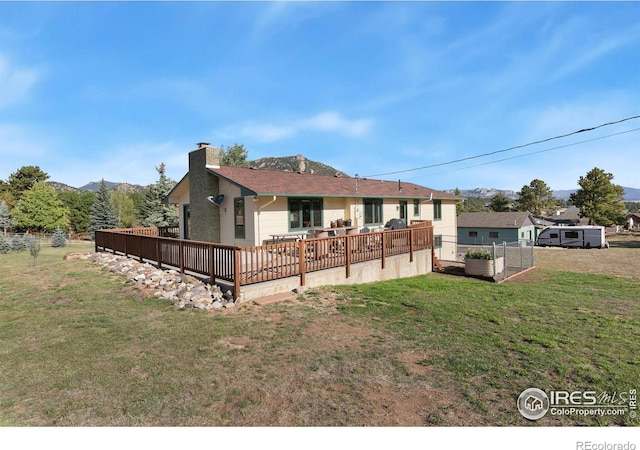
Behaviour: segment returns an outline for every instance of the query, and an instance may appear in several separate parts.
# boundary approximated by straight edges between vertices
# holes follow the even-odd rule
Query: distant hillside
[[[275,157],[266,157],[258,159],[254,161],[250,161],[250,166],[261,169],[289,171],[294,172],[302,172],[314,174],[333,175],[339,174],[342,176],[348,176],[347,174],[325,164],[307,159],[302,155],[299,154],[295,156]]]
[[[57,193],[71,191],[80,191],[77,188],[67,185],[63,183],[52,181],[47,181],[48,185],[52,186]]]
[[[138,185],[126,183],[110,182],[105,180],[105,185],[108,190],[118,190],[123,191],[127,193],[143,193],[146,189],[146,187]],[[98,192],[100,186],[100,182],[91,182],[77,189],[81,191],[85,191]]]
[[[517,192],[510,190],[502,190],[494,188],[474,188],[476,189],[466,190],[460,189],[460,195],[465,198],[472,197],[491,198],[497,194],[500,193],[506,197],[514,200],[518,198]],[[624,201],[640,201],[640,189],[625,187],[623,188],[625,192]],[[561,200],[568,200],[570,195],[576,192],[575,188],[574,190],[559,190],[553,191],[554,197]],[[450,193],[455,193],[455,188],[444,191]]]
[[[510,199],[514,200],[518,198],[517,192],[510,190],[502,190],[494,188],[474,188],[476,189],[466,190],[460,189],[460,196],[466,198],[470,197],[491,198],[499,193]],[[451,194],[455,193],[455,188],[444,191]]]

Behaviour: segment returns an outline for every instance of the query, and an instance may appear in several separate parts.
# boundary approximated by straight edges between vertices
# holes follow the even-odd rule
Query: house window
[[[434,238],[434,248],[442,248],[442,235],[435,235]]]
[[[478,232],[476,231],[470,231],[468,232],[469,236],[470,237],[478,237]]]
[[[420,215],[420,203],[419,199],[414,199],[413,202],[413,215],[419,217]]]
[[[442,207],[441,200],[435,200],[433,201],[434,211],[434,220],[441,220],[442,218]]]
[[[489,233],[489,237],[492,238],[499,238],[499,232],[495,231],[490,231]]]
[[[309,228],[322,226],[322,211],[323,205],[321,199],[289,199],[289,228],[292,230]]]
[[[364,218],[365,224],[378,224],[383,222],[382,211],[382,199],[366,199],[363,201],[364,205]]]
[[[401,219],[406,223],[408,223],[408,203],[405,201],[400,201],[399,204],[399,211],[400,219]]]
[[[235,238],[244,239],[245,237],[245,215],[244,198],[234,198],[234,220],[235,234]]]

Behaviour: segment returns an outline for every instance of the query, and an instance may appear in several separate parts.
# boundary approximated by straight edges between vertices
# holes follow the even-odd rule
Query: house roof
[[[222,166],[218,168],[206,168],[209,172],[238,186],[244,191],[245,195],[252,195],[263,196],[267,195],[296,196],[349,197],[413,198],[417,197],[439,199],[460,199],[455,195],[406,182],[376,180],[339,176],[333,176],[294,172],[247,168],[231,166]]]
[[[458,228],[519,228],[536,223],[534,219],[529,212],[473,212],[461,213],[458,217]]]

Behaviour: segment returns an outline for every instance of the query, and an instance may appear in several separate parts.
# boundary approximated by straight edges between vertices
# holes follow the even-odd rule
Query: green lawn
[[[547,417],[533,423],[522,418],[515,408],[515,399],[524,388],[537,387],[546,390],[590,390],[614,392],[638,388],[640,373],[638,354],[640,338],[640,278],[564,272],[551,269],[536,270],[524,280],[499,284],[438,274],[375,284],[314,290],[294,300],[262,307],[247,304],[235,310],[215,311],[177,310],[170,302],[142,298],[139,292],[122,278],[84,261],[62,259],[69,251],[91,250],[90,243],[59,249],[43,246],[35,268],[28,252],[0,256],[0,426],[49,426],[306,425],[637,425],[628,416],[599,418]]]

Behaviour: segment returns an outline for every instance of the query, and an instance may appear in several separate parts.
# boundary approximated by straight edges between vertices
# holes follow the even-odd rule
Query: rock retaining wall
[[[127,257],[103,252],[93,253],[69,254],[66,259],[78,259],[91,261],[98,265],[108,268],[111,272],[125,276],[128,280],[149,292],[157,298],[170,300],[180,308],[217,309],[235,307],[234,297],[229,289],[224,293],[219,285],[211,286],[191,276],[182,274],[175,270],[164,270],[147,263],[143,263]]]

